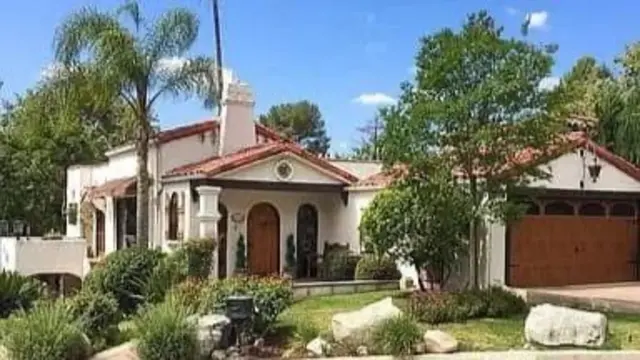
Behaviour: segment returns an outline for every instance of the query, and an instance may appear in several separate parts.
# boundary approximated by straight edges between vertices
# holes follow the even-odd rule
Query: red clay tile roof
[[[590,139],[582,132],[571,132],[562,137],[561,143],[552,144],[545,154],[540,150],[528,149],[519,152],[509,161],[519,166],[528,165],[538,165],[540,162],[549,161],[578,148],[584,148],[593,152],[597,157],[606,161],[637,181],[640,181],[640,169],[632,163],[608,150]],[[370,176],[357,182],[354,186],[386,186],[401,176],[403,172],[397,170],[399,167],[394,170],[384,170],[381,172]],[[508,171],[511,166],[505,163],[505,170]]]
[[[160,131],[155,135],[155,139],[161,144],[166,143],[183,138],[211,131],[218,132],[220,127],[218,119],[211,119],[165,130]],[[277,141],[283,139],[276,132],[256,122],[255,126],[256,134],[264,137],[273,141]]]
[[[281,140],[279,141],[265,143],[242,149],[236,152],[223,156],[214,156],[201,161],[185,165],[171,170],[164,175],[166,177],[198,175],[209,176],[213,176],[251,163],[255,161],[261,160],[280,153],[292,153],[302,158],[327,171],[339,180],[347,183],[351,183],[359,180],[354,175],[344,170],[333,165],[328,161],[309,152],[293,142]]]
[[[87,190],[87,197],[90,198],[113,197],[121,197],[127,195],[131,195],[135,194],[136,186],[136,177],[124,177],[126,178],[121,178],[110,180],[98,186],[90,187]]]

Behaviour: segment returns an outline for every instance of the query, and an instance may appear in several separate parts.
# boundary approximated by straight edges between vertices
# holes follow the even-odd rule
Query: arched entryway
[[[280,224],[278,212],[271,204],[265,203],[261,203],[252,207],[249,213],[247,223],[248,251],[248,269],[251,274],[260,275],[265,275],[276,274],[279,272],[280,250],[279,244],[280,234]]]
[[[315,257],[317,253],[318,223],[318,213],[316,207],[310,204],[305,204],[299,207],[297,214],[297,239],[296,243],[297,255],[297,278],[312,278],[317,276],[317,262]]]
[[[228,213],[226,206],[219,202],[218,210],[221,217],[218,223],[218,278],[225,278],[227,275],[227,235]]]

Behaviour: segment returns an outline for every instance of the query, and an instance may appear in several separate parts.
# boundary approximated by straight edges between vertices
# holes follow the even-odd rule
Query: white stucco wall
[[[233,273],[235,263],[235,255],[237,242],[240,234],[243,234],[247,242],[247,219],[250,208],[259,203],[266,202],[272,205],[277,209],[280,220],[280,263],[281,269],[285,264],[284,258],[286,250],[286,237],[290,234],[296,236],[297,216],[298,208],[304,204],[310,204],[316,207],[318,214],[318,251],[321,252],[325,242],[335,242],[334,235],[335,203],[341,202],[339,193],[316,193],[247,190],[229,189],[223,189],[220,195],[220,202],[226,206],[229,216],[227,237],[227,274]],[[236,224],[230,218],[237,213],[244,215],[242,223]],[[197,233],[198,226],[197,218],[193,217],[191,229]],[[197,208],[197,203],[192,203],[192,211]]]
[[[571,190],[580,190],[580,181],[584,180],[584,191],[640,191],[640,182],[627,175],[602,158],[598,158],[598,163],[603,167],[596,183],[590,179],[587,168],[583,168],[583,164],[590,165],[593,161],[594,153],[585,150],[585,161],[580,157],[579,150],[575,150],[555,159],[539,168],[551,172],[551,179],[537,180],[530,183],[529,187]],[[496,223],[487,223],[487,247],[486,251],[487,257],[486,262],[487,266],[483,270],[486,284],[506,284],[505,273],[506,241],[505,237],[506,229],[504,224]]]
[[[362,179],[378,173],[382,170],[382,163],[377,161],[366,161],[344,160],[337,160],[331,159],[330,163],[351,173],[357,177]]]
[[[39,274],[72,274],[82,279],[89,272],[89,267],[88,260],[86,256],[86,242],[82,239],[46,240],[39,238],[33,238],[18,240],[6,237],[7,238],[0,238],[0,244],[1,253],[0,255],[2,268],[9,271],[15,271],[23,275],[27,276]]]
[[[275,169],[278,163],[282,161],[287,161],[291,166],[293,170],[291,177],[287,182],[300,183],[333,184],[339,184],[342,182],[327,174],[326,170],[320,168],[292,154],[284,154],[280,156],[274,156],[259,162],[221,174],[216,178],[251,181],[265,181],[280,182],[281,180],[277,177]]]
[[[534,181],[528,186],[533,187],[542,187],[556,189],[564,189],[579,190],[580,180],[584,180],[584,190],[601,191],[640,191],[640,183],[601,158],[598,158],[598,162],[602,167],[600,175],[598,179],[595,183],[590,179],[587,167],[585,166],[593,163],[594,154],[586,149],[584,161],[581,157],[578,150],[566,154],[550,162],[546,165],[541,167],[541,169],[550,170],[553,175],[551,179]]]

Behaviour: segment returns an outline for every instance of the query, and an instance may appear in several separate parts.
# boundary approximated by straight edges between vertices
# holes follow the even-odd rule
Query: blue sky
[[[401,82],[410,78],[414,57],[420,37],[444,27],[459,27],[468,13],[482,9],[488,9],[510,33],[518,35],[520,24],[527,13],[534,13],[534,24],[529,37],[530,41],[559,44],[553,76],[560,76],[581,55],[590,55],[609,63],[627,44],[640,39],[637,17],[640,3],[632,0],[620,0],[615,2],[566,0],[318,0],[221,0],[221,12],[223,27],[224,65],[233,69],[238,76],[252,85],[257,98],[256,115],[276,103],[306,99],[317,103],[323,113],[332,142],[332,150],[342,152],[357,144],[359,136],[355,128],[375,116],[377,105],[397,96]],[[0,77],[5,83],[1,96],[9,97],[30,87],[40,78],[42,70],[52,63],[52,42],[55,28],[68,13],[85,5],[93,5],[110,10],[121,4],[121,0],[38,0],[34,1],[4,1],[0,9]],[[201,15],[201,34],[192,54],[213,54],[213,33],[208,0],[141,0],[145,15],[152,17],[171,7],[183,5]],[[197,101],[167,100],[158,107],[162,128],[207,118],[210,114]]]

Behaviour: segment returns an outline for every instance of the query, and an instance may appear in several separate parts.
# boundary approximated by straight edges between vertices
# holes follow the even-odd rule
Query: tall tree
[[[379,116],[377,114],[373,119],[367,122],[364,126],[357,128],[358,131],[361,135],[361,140],[359,145],[354,149],[351,157],[363,160],[380,160],[380,139],[385,126]]]
[[[607,80],[612,79],[612,73],[605,65],[596,63],[596,59],[586,56],[579,59],[569,72],[563,76],[556,91],[563,92],[563,105],[568,114],[579,115],[586,117],[594,118],[598,115],[596,111],[598,98],[601,88]]]
[[[64,218],[66,175],[67,166],[77,163],[88,163],[102,160],[103,153],[110,147],[131,140],[131,116],[115,92],[108,92],[102,85],[85,76],[83,72],[77,71],[72,75],[55,77],[42,82],[22,96],[18,97],[2,114],[0,126],[0,185],[3,189],[3,200],[0,204],[0,218],[24,220],[31,225],[35,234],[53,229],[59,231],[64,230]]]
[[[261,115],[259,118],[260,123],[273,129],[284,136],[300,143],[308,150],[318,154],[326,154],[330,146],[330,139],[326,133],[325,124],[318,106],[308,101],[299,101],[299,102],[279,104],[271,107],[266,114]]]
[[[207,57],[184,59],[185,54],[192,46],[198,35],[199,22],[195,14],[183,8],[171,9],[149,24],[143,17],[137,1],[129,1],[115,12],[105,12],[92,7],[87,7],[70,15],[57,30],[55,41],[56,58],[70,69],[80,65],[88,69],[93,69],[96,76],[101,75],[104,85],[118,90],[121,99],[128,105],[136,119],[137,190],[136,233],[138,244],[143,247],[148,247],[149,221],[149,194],[150,180],[148,170],[148,158],[149,144],[152,134],[153,110],[161,96],[199,95],[209,101],[216,100],[215,61]]]
[[[550,114],[554,99],[549,92],[538,89],[540,81],[550,74],[553,63],[551,46],[537,46],[518,39],[505,37],[502,29],[486,11],[469,15],[461,30],[444,29],[423,39],[417,57],[417,69],[416,84],[403,84],[403,94],[398,105],[391,107],[383,116],[385,129],[382,141],[383,159],[387,166],[402,163],[417,171],[425,160],[435,156],[453,163],[453,169],[464,181],[459,182],[470,194],[474,218],[470,223],[469,269],[472,286],[479,286],[480,224],[485,217],[494,220],[508,218],[514,208],[505,198],[505,188],[523,183],[527,179],[544,177],[545,173],[535,168],[521,165],[513,156],[527,148],[546,149],[557,128]],[[516,177],[503,177],[506,164]]]

